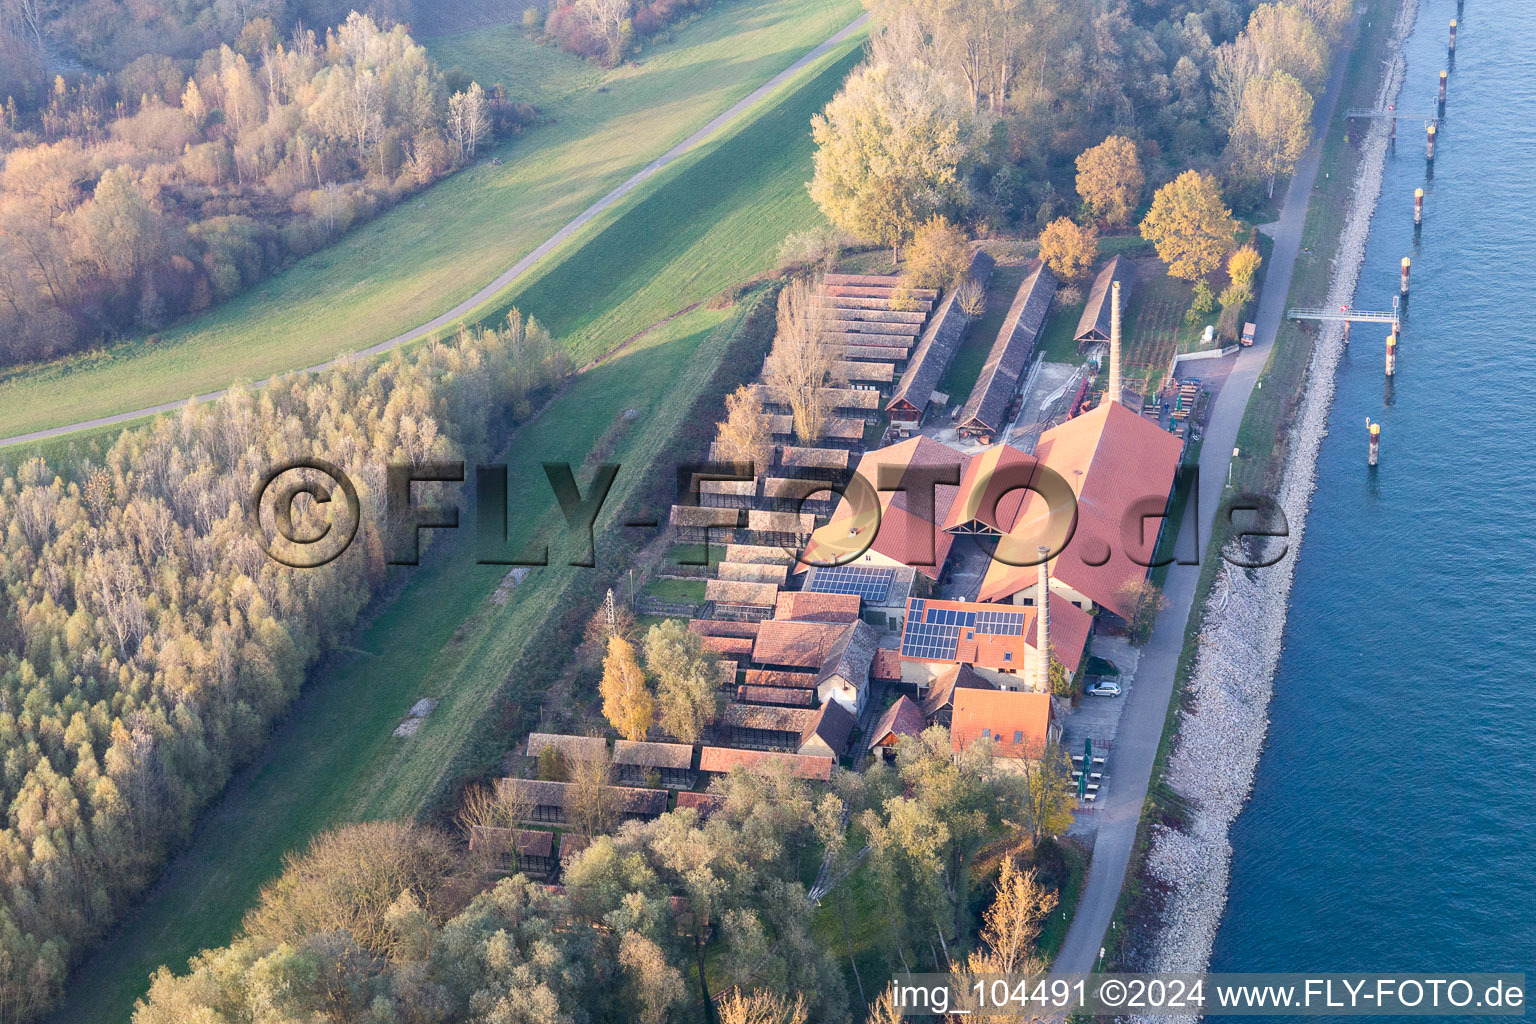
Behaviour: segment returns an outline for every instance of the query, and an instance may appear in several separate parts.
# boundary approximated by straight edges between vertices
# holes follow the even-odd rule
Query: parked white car
[[[1122,694],[1122,689],[1119,684],[1108,680],[1100,680],[1087,689],[1088,694],[1099,696],[1114,697]]]

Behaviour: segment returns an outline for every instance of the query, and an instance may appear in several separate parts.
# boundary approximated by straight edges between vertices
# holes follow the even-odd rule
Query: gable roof
[[[623,786],[603,786],[604,790],[610,794],[618,811],[627,814],[654,816],[665,812],[668,794],[666,790]],[[498,780],[498,787],[514,790],[527,797],[536,805],[566,807],[573,794],[573,783],[505,777]]]
[[[850,625],[777,619],[771,619],[760,622],[757,637],[752,649],[752,660],[758,664],[810,670],[819,673],[825,663],[834,656],[845,633],[849,630]]]
[[[793,707],[809,707],[814,704],[817,696],[814,688],[795,688],[752,685],[737,686],[736,699],[739,703],[777,705]]]
[[[870,733],[867,748],[882,745],[887,738],[919,735],[926,725],[924,715],[917,705],[903,694],[886,710]]]
[[[778,595],[774,618],[778,620],[785,620],[827,623],[847,623],[855,621],[859,618],[861,599],[857,594],[831,594],[802,591],[782,592]]]
[[[472,825],[469,846],[471,851],[504,854],[514,852],[522,856],[547,857],[552,856],[554,833],[546,831],[477,825]]]
[[[633,765],[660,768],[689,769],[692,763],[693,747],[689,744],[639,741],[616,740],[614,746],[613,763],[617,765]]]
[[[748,770],[782,764],[788,765],[796,777],[820,781],[830,780],[834,759],[827,756],[807,755],[770,751],[750,750],[720,747],[704,747],[701,753],[700,771],[724,774],[739,766]]]
[[[1042,262],[1037,261],[1034,269],[1021,283],[967,402],[959,417],[959,425],[981,427],[995,431],[1001,429],[1008,404],[1017,388],[1019,379],[1028,363],[1057,287],[1056,278]]]
[[[959,288],[951,288],[933,315],[932,319],[909,357],[906,370],[886,407],[888,411],[900,403],[916,407],[919,417],[926,408],[935,389],[947,371],[967,327],[967,318],[957,302]],[[972,255],[966,277],[985,285],[990,277],[995,261],[988,253],[978,249]]]
[[[696,809],[701,817],[705,817],[725,806],[726,799],[723,795],[705,792],[697,792],[685,791],[677,793],[676,804],[676,809],[691,808]]]
[[[1122,313],[1129,304],[1131,286],[1134,279],[1133,266],[1123,255],[1116,255],[1106,263],[1095,279],[1073,337],[1075,341],[1094,340],[1108,340],[1111,328],[1111,306],[1112,282],[1118,279],[1121,283],[1121,295]]]
[[[814,727],[819,712],[814,709],[767,705],[743,704],[733,702],[725,704],[720,719],[721,724],[736,728],[791,733],[802,735]]]
[[[924,697],[919,709],[927,720],[946,707],[952,707],[954,694],[957,689],[996,689],[995,685],[977,672],[969,665],[960,664],[947,669],[936,678],[928,693]]]
[[[940,520],[940,529],[948,531],[978,523],[1000,534],[1006,532],[1023,498],[1025,484],[1033,483],[1038,462],[1035,457],[1009,444],[999,443],[971,456],[963,470],[955,499],[950,505],[946,516]]]
[[[545,747],[553,747],[566,761],[600,759],[607,755],[607,740],[602,737],[592,737],[534,732],[529,734],[526,747],[526,754],[530,757],[538,757]]]
[[[702,648],[718,655],[738,655],[744,658],[751,655],[755,641],[752,636],[732,636],[704,635],[701,639]]]
[[[877,531],[867,550],[936,579],[954,539],[936,528],[948,515],[971,457],[925,436],[919,436],[867,453],[861,458],[856,471],[876,492],[881,507],[878,523],[872,509],[856,508],[845,494],[828,522],[812,533],[796,571],[804,571],[809,565],[846,561],[851,537],[867,539],[869,530]],[[932,479],[934,475],[955,480],[956,484],[924,486],[921,478]],[[932,510],[924,508],[931,499]]]
[[[1077,494],[1077,526],[1070,540],[1050,565],[1050,576],[1121,616],[1129,618],[1130,606],[1120,590],[1126,583],[1144,578],[1153,553],[1161,520],[1138,518],[1163,514],[1182,455],[1182,440],[1116,402],[1104,403],[1041,434],[1035,457],[1073,486]],[[1014,551],[1028,551],[1043,541],[1057,548],[1066,523],[1052,520],[1045,498],[1033,491],[1021,491],[1007,523],[1008,543]],[[1036,566],[1011,566],[994,559],[987,569],[979,594],[981,601],[1002,600],[1036,583]],[[1145,526],[1138,538],[1137,522]]]
[[[845,752],[856,721],[852,713],[836,700],[827,700],[822,706],[801,736],[801,749],[817,738],[830,749],[835,756],[840,756]]]
[[[1004,757],[1037,757],[1043,754],[1050,735],[1053,708],[1050,695],[1038,691],[994,690],[964,688],[954,691],[953,714],[950,728],[953,748],[959,752],[978,740],[988,739],[995,743],[993,754]]]

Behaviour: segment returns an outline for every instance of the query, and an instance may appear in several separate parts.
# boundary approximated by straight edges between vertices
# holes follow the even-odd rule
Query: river
[[[1393,388],[1383,378],[1385,326],[1358,323],[1343,361],[1291,598],[1268,735],[1250,801],[1233,825],[1229,901],[1212,951],[1212,971],[1335,971],[1536,970],[1536,553],[1536,449],[1529,408],[1536,395],[1536,257],[1536,172],[1536,84],[1530,48],[1536,37],[1536,5],[1527,0],[1469,0],[1463,12],[1434,172],[1427,181],[1422,122],[1403,121],[1396,150],[1389,158],[1355,305],[1389,309],[1402,256],[1412,256],[1412,283]],[[1432,109],[1454,2],[1423,0],[1407,49],[1403,110]],[[1382,423],[1381,466],[1367,469],[1365,420]],[[1416,240],[1412,223],[1413,191],[1426,188],[1425,226]]]

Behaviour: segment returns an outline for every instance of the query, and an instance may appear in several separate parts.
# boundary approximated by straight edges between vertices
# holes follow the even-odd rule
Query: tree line
[[[126,4],[111,0],[0,0],[0,94],[15,96],[24,106],[49,84],[49,67],[73,65],[117,71],[145,56],[191,58],[221,43],[233,43],[248,24],[262,18],[286,29],[298,23],[323,26],[340,23],[354,9],[381,21],[408,23],[432,10],[429,4],[419,9],[414,0],[244,0],[183,0],[162,4]]]
[[[75,466],[66,479],[35,458],[0,483],[0,729],[0,796],[7,813],[0,834],[0,1018],[30,1020],[60,995],[70,965],[147,883],[236,765],[253,756],[319,656],[346,635],[386,579],[385,466],[488,454],[515,413],[565,376],[570,365],[546,330],[515,312],[501,328],[470,331],[379,360],[345,360],[326,373],[284,377],[258,392],[239,386],[213,404],[197,405],[122,434],[100,462]],[[342,556],[320,569],[292,570],[266,556],[246,518],[251,492],[268,469],[309,454],[337,464],[357,484],[363,516],[355,540]],[[313,530],[321,508],[298,503],[296,533]]]
[[[1252,6],[1232,0],[1151,0],[1143,3],[1069,4],[1051,0],[870,0],[876,27],[867,59],[812,124],[817,148],[810,192],[833,225],[863,241],[897,248],[909,245],[920,227],[938,216],[981,233],[1015,231],[1032,234],[1064,219],[1082,226],[1123,227],[1140,204],[1144,181],[1163,182],[1190,166],[1219,177],[1229,194],[1249,203],[1290,169],[1310,139],[1311,99],[1324,85],[1329,44],[1337,41],[1352,11],[1348,0],[1289,0]]]
[[[1015,848],[1064,827],[1065,777],[1019,774],[993,761],[986,743],[955,756],[946,730],[939,726],[898,744],[896,765],[837,775],[832,790],[819,790],[783,771],[735,772],[714,784],[724,803],[704,819],[691,807],[599,835],[566,865],[559,890],[516,876],[486,885],[479,864],[448,836],[424,826],[388,822],[348,827],[320,836],[267,887],[234,944],[201,954],[182,977],[161,969],[135,1012],[135,1024],[163,1024],[202,1019],[257,1019],[414,1024],[458,1022],[663,1022],[716,1019],[728,1024],[786,1024],[888,1019],[889,1007],[869,1007],[886,979],[861,977],[848,947],[850,972],[843,972],[844,936],[819,941],[806,885],[823,862],[838,881],[824,901],[842,901],[847,888],[863,883],[879,894],[881,926],[872,938],[911,971],[1021,971],[1040,964],[1034,940],[1056,897],[1008,856],[978,934],[971,919],[970,880],[978,851],[1001,838]]]
[[[10,243],[0,249],[0,365],[51,358],[132,330],[152,331],[240,292],[285,263],[325,245],[353,225],[468,162],[495,128],[531,119],[531,109],[496,103],[480,84],[446,77],[400,24],[387,28],[356,12],[322,36],[300,26],[285,40],[266,17],[248,21],[236,44],[210,49],[187,68],[163,55],[138,58],[114,76],[58,77],[34,110],[19,112],[12,97],[0,133],[0,230]]]

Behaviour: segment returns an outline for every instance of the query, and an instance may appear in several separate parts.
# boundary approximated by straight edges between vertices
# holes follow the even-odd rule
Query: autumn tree
[[[1130,641],[1137,646],[1143,646],[1150,638],[1157,614],[1169,606],[1169,602],[1157,585],[1147,578],[1140,578],[1126,581],[1117,592],[1121,601],[1128,609],[1127,622]]]
[[[773,447],[768,418],[764,412],[757,389],[750,385],[742,385],[725,398],[726,418],[717,423],[717,435],[721,452],[728,459],[752,464],[756,473],[762,473],[772,464]]]
[[[760,990],[744,995],[739,988],[726,995],[719,1004],[718,1011],[720,1024],[807,1024],[808,1010],[803,996],[797,994],[792,1001],[789,996]]]
[[[948,77],[922,66],[865,65],[852,73],[822,113],[812,117],[812,135],[817,147],[809,193],[832,223],[858,237],[894,248],[908,241],[919,226],[936,215],[963,210],[970,200],[967,178],[985,140],[985,129],[960,88]]]
[[[1058,902],[1057,894],[1040,883],[1034,871],[1020,869],[1015,854],[1003,857],[995,887],[993,903],[985,913],[978,939],[992,955],[1003,973],[1017,973],[1035,969],[1040,961],[1035,945],[1044,922]]]
[[[957,282],[969,267],[970,255],[968,240],[964,232],[941,216],[934,216],[918,228],[905,250],[905,263],[904,283],[913,288],[938,289],[948,288]]]
[[[648,629],[643,642],[646,667],[657,680],[657,701],[661,727],[683,743],[695,743],[703,736],[705,728],[719,713],[719,672],[717,660],[703,648],[701,636],[689,630],[679,619],[668,619]]]
[[[622,636],[613,636],[608,641],[600,687],[604,715],[612,726],[626,739],[634,741],[643,740],[654,722],[655,702],[646,681],[645,675],[636,659],[633,645]]]
[[[457,147],[460,161],[474,158],[477,145],[490,133],[491,121],[489,105],[484,91],[478,82],[471,82],[467,90],[455,93],[448,101],[447,127]]]
[[[1069,218],[1063,217],[1050,223],[1040,235],[1039,244],[1040,257],[1057,276],[1068,282],[1083,279],[1097,257],[1098,232],[1096,227],[1079,225]]]
[[[680,970],[669,961],[665,952],[656,942],[638,932],[631,931],[624,934],[619,945],[619,963],[623,969],[628,997],[635,1009],[634,1020],[640,1024],[667,1024],[672,1008],[682,1003],[686,996],[686,984]]]
[[[605,750],[600,756],[572,758],[567,766],[568,792],[566,810],[571,826],[581,834],[589,838],[608,833],[619,823],[619,810],[613,788],[614,778],[612,763]]]
[[[1233,251],[1227,263],[1228,277],[1232,285],[1252,288],[1257,271],[1261,264],[1261,256],[1257,248],[1250,244],[1242,246]]]
[[[1275,72],[1250,84],[1245,92],[1229,143],[1229,150],[1237,166],[1255,177],[1267,179],[1268,195],[1272,198],[1277,175],[1290,173],[1310,143],[1313,99],[1297,80],[1284,72]]]
[[[385,914],[403,892],[411,892],[420,906],[433,908],[457,856],[445,835],[433,829],[408,823],[384,821],[344,826],[316,837],[302,855],[290,856],[280,877],[264,888],[244,922],[245,932],[288,943],[313,935],[343,931],[367,951],[383,954],[391,941]]]
[[[1158,255],[1169,266],[1170,275],[1192,281],[1215,269],[1230,250],[1237,224],[1222,200],[1219,188],[1213,177],[1189,169],[1158,190],[1148,213],[1141,223],[1141,235],[1155,245]]]
[[[1127,224],[1140,199],[1145,180],[1135,142],[1122,136],[1109,136],[1104,141],[1080,154],[1076,160],[1076,189],[1079,196],[1095,216],[1111,226],[1122,226]]]
[[[828,390],[836,384],[837,363],[816,305],[820,286],[802,278],[791,282],[779,293],[776,336],[765,365],[764,381],[777,400],[791,408],[795,433],[803,443],[819,441],[826,429],[831,410]]]
[[[1059,744],[1047,744],[1042,756],[1021,762],[1023,781],[1025,785],[1024,795],[1026,827],[1032,841],[1037,844],[1046,837],[1063,834],[1071,824],[1074,798],[1071,788],[1070,762]]]

